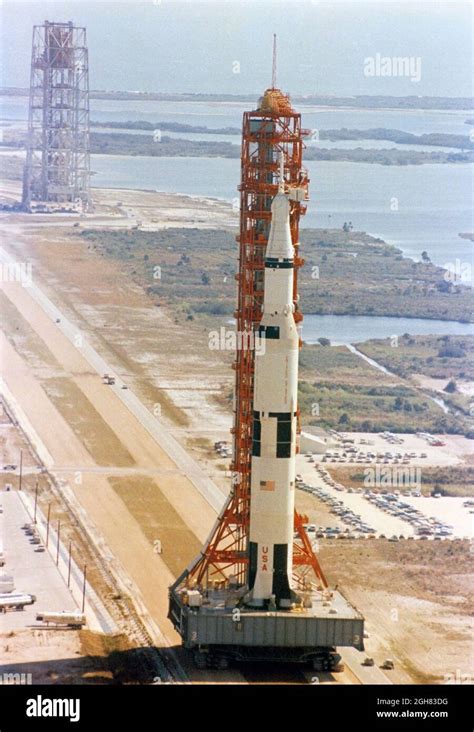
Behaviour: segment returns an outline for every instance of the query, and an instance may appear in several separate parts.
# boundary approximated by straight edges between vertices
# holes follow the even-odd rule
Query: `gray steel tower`
[[[72,22],[64,23],[53,23],[45,21],[44,25],[33,27],[33,35],[27,152],[24,174],[22,204],[27,211],[49,211],[53,210],[80,211],[90,207],[90,155],[88,53],[85,28],[74,26]]]

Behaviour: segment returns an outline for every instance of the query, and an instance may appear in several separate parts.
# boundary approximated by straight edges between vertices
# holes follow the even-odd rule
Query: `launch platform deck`
[[[332,591],[330,599],[323,592],[313,591],[311,595],[311,608],[296,607],[291,610],[257,610],[236,604],[229,590],[213,590],[201,595],[201,605],[193,606],[189,604],[189,595],[172,592],[170,600],[170,618],[182,636],[185,647],[193,648],[217,646],[255,648],[303,649],[306,656],[313,650],[338,646],[349,646],[363,651],[364,618],[338,591]]]

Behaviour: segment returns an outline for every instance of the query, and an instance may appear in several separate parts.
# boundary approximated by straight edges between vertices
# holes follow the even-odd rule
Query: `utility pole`
[[[69,548],[68,567],[68,578],[67,582],[68,588],[70,587],[71,567],[72,544],[69,540]]]
[[[49,539],[49,535],[50,517],[51,507],[51,503],[48,504],[47,519],[46,538],[46,547],[48,547]]]
[[[36,524],[37,522],[37,510],[38,490],[38,481],[36,481],[35,489],[35,493],[34,512],[34,519],[33,523]]]
[[[58,518],[57,531],[57,547],[56,560],[56,564],[58,567],[59,559],[60,539],[60,529],[61,523],[60,525],[60,521]]]
[[[22,479],[23,459],[23,451],[24,450],[20,449],[20,454],[19,477],[19,489],[21,492],[22,488]]]
[[[85,609],[85,600],[86,586],[87,566],[88,565],[84,564],[83,573],[83,582],[82,603],[82,613],[84,613]]]

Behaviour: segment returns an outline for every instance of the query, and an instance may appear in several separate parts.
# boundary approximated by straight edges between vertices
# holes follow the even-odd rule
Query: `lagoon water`
[[[307,214],[302,220],[302,227],[323,227],[340,228],[345,221],[352,221],[354,229],[365,231],[399,247],[406,255],[418,260],[425,249],[434,262],[442,266],[452,263],[462,273],[468,274],[472,264],[473,243],[460,237],[459,233],[472,232],[474,228],[472,209],[472,166],[456,164],[408,166],[387,166],[359,163],[309,161],[307,165],[310,177],[310,198]],[[205,158],[169,158],[110,156],[93,156],[92,167],[95,172],[92,185],[99,187],[138,188],[214,197],[238,202],[237,186],[240,172],[238,159]]]
[[[334,129],[343,127],[361,129],[377,128],[381,127],[401,130],[417,134],[440,132],[468,135],[470,127],[464,123],[472,115],[470,111],[462,110],[445,111],[435,110],[376,110],[331,108],[299,104],[298,109],[302,115],[303,127],[311,129]],[[237,102],[196,102],[104,100],[90,99],[91,121],[133,121],[144,120],[152,122],[164,121],[212,127],[241,127],[243,112],[254,108],[257,104]],[[27,120],[28,101],[27,97],[0,97],[0,115],[2,119],[19,120]]]
[[[418,259],[425,249],[435,263],[456,269],[472,281],[473,243],[458,234],[474,231],[472,207],[473,166],[469,164],[435,164],[398,166],[358,163],[308,161],[307,166],[310,176],[310,198],[307,214],[301,222],[304,227],[341,227],[344,221],[351,221],[355,229],[365,231],[396,245],[408,256]],[[162,158],[93,155],[93,186],[160,190],[230,200],[238,200],[239,160],[212,158]],[[369,110],[322,108],[300,104],[304,128],[323,129],[346,127],[363,129],[382,127],[415,133],[442,132],[467,135],[471,128],[464,123],[473,114],[467,111]],[[169,121],[212,127],[240,127],[243,111],[252,107],[250,103],[230,102],[174,102],[91,100],[91,119],[97,121]],[[27,97],[1,97],[0,116],[3,120],[27,121]],[[386,142],[363,141],[323,142],[323,147],[405,147]],[[236,141],[236,136],[212,136],[183,133],[182,137]]]
[[[400,336],[406,333],[413,335],[442,335],[446,334],[455,335],[474,335],[474,323],[467,324],[451,321],[372,316],[357,316],[315,315],[308,314],[304,316],[302,334],[303,340],[309,343],[316,343],[319,338],[324,337],[330,339],[332,345],[342,345],[358,343],[374,338],[387,338],[393,336]]]

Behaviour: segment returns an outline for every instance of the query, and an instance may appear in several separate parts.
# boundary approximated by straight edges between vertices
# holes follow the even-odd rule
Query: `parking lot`
[[[455,538],[471,538],[474,514],[469,513],[474,509],[466,505],[466,499],[445,497],[423,497],[414,490],[415,495],[406,495],[400,490],[361,489],[349,489],[333,480],[321,462],[310,462],[311,458],[300,455],[297,458],[297,472],[300,477],[298,489],[314,496],[315,500],[325,503],[331,513],[337,520],[334,526],[327,526],[316,523],[309,526],[309,533],[318,538],[370,538],[383,536],[394,541],[404,538],[429,539],[443,540]]]
[[[1,491],[0,496],[0,503],[3,513],[0,514],[0,525],[5,562],[1,572],[14,577],[14,594],[27,593],[36,597],[36,601],[31,605],[26,605],[22,611],[10,609],[2,616],[2,632],[37,626],[36,615],[39,611],[71,611],[79,609],[70,592],[65,581],[59,573],[52,556],[48,551],[41,552],[35,551],[39,545],[31,543],[32,537],[27,535],[21,527],[31,520],[17,491]]]
[[[375,433],[345,433],[329,430],[335,446],[328,449],[325,455],[317,456],[316,459],[329,464],[399,465],[408,466],[442,466],[457,465],[463,462],[463,457],[472,454],[472,441],[460,435],[451,435],[435,436],[428,433],[409,434]]]

